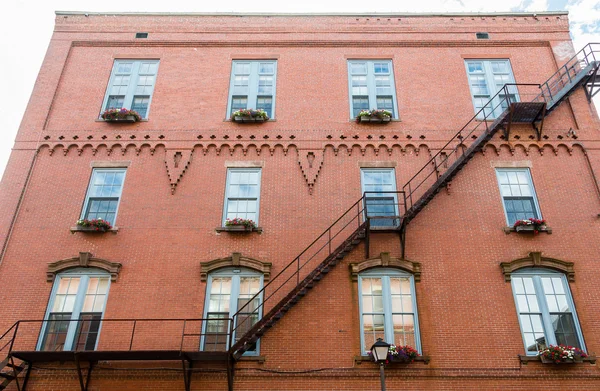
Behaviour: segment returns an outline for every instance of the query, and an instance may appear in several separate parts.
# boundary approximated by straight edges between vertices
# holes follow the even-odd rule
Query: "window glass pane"
[[[268,96],[258,96],[257,98],[257,102],[256,109],[261,109],[265,111],[270,118],[272,115],[272,97]]]
[[[353,104],[353,117],[356,117],[363,110],[369,110],[369,102],[368,97],[364,96],[356,96],[352,98]]]
[[[413,315],[393,315],[394,333],[394,343],[398,346],[411,345],[409,346],[415,347],[415,336],[414,319]]]
[[[363,351],[367,352],[376,341],[378,338],[385,339],[384,324],[384,315],[363,315],[363,334],[364,342]]]
[[[365,63],[351,63],[350,65],[351,69],[351,73],[355,75],[358,74],[366,74],[367,72],[367,64]]]
[[[394,115],[394,109],[393,98],[390,96],[377,96],[377,109],[390,111],[392,114],[392,118]]]
[[[259,74],[273,74],[274,72],[274,63],[259,63],[259,71],[258,69]]]
[[[389,74],[390,72],[389,63],[374,63],[374,73],[377,74]]]
[[[243,74],[247,75],[250,74],[250,63],[239,63],[239,62],[234,64],[234,73],[237,75]]]
[[[110,95],[108,98],[107,103],[105,109],[109,109],[114,108],[120,109],[123,108],[124,102],[124,98],[126,98],[122,95]]]
[[[150,101],[150,97],[148,96],[134,96],[132,105],[131,109],[135,111],[143,118],[147,118],[147,113]]]
[[[367,77],[365,76],[352,76],[352,95],[368,95],[367,81]]]
[[[41,351],[63,351],[70,322],[71,313],[51,313],[49,316],[45,326],[45,332],[44,339],[42,343]]]
[[[232,99],[232,103],[231,108],[232,106],[232,112],[243,109],[247,109],[247,97],[245,96],[233,96]]]

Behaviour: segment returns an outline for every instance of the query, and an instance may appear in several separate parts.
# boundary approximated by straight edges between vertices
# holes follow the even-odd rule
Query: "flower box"
[[[118,122],[133,123],[141,120],[141,116],[137,112],[133,110],[129,110],[125,108],[118,109],[112,108],[104,111],[100,116],[104,121],[109,122]]]
[[[264,110],[258,109],[259,110],[249,109],[236,110],[238,111],[233,112],[231,118],[233,122],[242,123],[261,123],[270,119],[267,114]]]
[[[252,122],[257,122],[259,123],[267,121],[267,119],[262,117],[241,116],[234,116],[232,120],[233,120],[233,122],[243,123]]]
[[[363,117],[358,117],[357,122],[361,123],[365,122],[376,123],[386,123],[391,121],[391,117],[385,117],[381,118],[377,117],[361,116]]]
[[[356,119],[357,123],[387,123],[391,121],[392,113],[386,110],[379,110],[374,109],[370,110],[363,110],[357,115]]]
[[[583,362],[583,360],[589,356],[580,349],[572,346],[560,345],[551,345],[544,349],[539,351],[539,356],[542,363],[549,364],[572,364],[578,362]]]
[[[101,219],[94,219],[90,220],[86,219],[79,219],[76,226],[70,230],[73,232],[86,232],[99,233],[103,233],[112,229],[112,225],[108,221]]]
[[[515,232],[520,233],[529,233],[544,232],[548,232],[549,228],[545,225],[541,226],[537,226],[539,227],[531,226],[520,226],[514,227]]]

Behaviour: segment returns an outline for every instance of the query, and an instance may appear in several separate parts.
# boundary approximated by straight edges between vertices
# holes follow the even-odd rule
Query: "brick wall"
[[[567,15],[407,17],[323,17],[126,16],[61,14],[0,188],[0,240],[5,241],[12,226],[0,268],[0,331],[20,319],[43,318],[53,284],[46,281],[47,263],[86,253],[124,265],[117,281],[111,285],[105,318],[198,318],[203,316],[206,284],[200,281],[200,263],[236,253],[273,264],[274,276],[361,196],[360,162],[395,162],[396,182],[400,188],[474,113],[464,67],[464,58],[509,58],[517,83],[538,83],[547,79],[571,54]],[[443,191],[408,225],[406,258],[422,264],[422,276],[416,287],[422,350],[432,361],[387,369],[388,389],[565,389],[575,384],[586,389],[598,387],[597,366],[588,364],[560,369],[534,362],[524,366],[516,356],[524,351],[510,283],[505,282],[499,264],[539,251],[547,256],[575,263],[576,276],[570,287],[589,353],[600,349],[597,275],[599,197],[594,174],[599,168],[597,115],[580,89],[544,121],[544,140],[536,141],[530,126],[514,126],[508,141],[498,135],[456,176],[449,191]],[[365,389],[379,386],[376,365],[355,363],[354,357],[361,354],[357,283],[352,281],[347,264],[366,258],[362,243],[260,340],[264,362],[242,361],[236,366],[235,389]],[[160,64],[148,122],[113,124],[97,121],[114,58],[160,58]],[[347,65],[347,58],[392,58],[400,120],[383,126],[357,124],[349,120]],[[278,60],[276,121],[246,126],[225,121],[232,58],[266,58]],[[80,215],[91,172],[92,161],[129,162],[114,234],[90,235],[68,231]],[[243,235],[214,231],[221,224],[227,161],[262,161],[260,225],[265,231]],[[529,236],[504,233],[505,221],[494,166],[515,163],[529,165],[541,210],[554,233]],[[90,389],[183,389],[181,368],[170,363],[101,363],[93,372]],[[58,363],[36,365],[29,386],[34,389],[78,389],[78,381],[73,366]],[[191,161],[179,181],[168,176],[165,162],[177,151],[191,151]],[[224,372],[194,374],[192,389],[226,389],[227,383]],[[381,234],[371,237],[371,257],[386,251],[401,256],[398,237]],[[300,165],[307,151],[324,157],[318,176],[305,178]],[[475,40],[478,31],[489,31],[491,40]],[[147,41],[132,38],[137,31],[150,32]],[[311,193],[307,183],[315,179]]]

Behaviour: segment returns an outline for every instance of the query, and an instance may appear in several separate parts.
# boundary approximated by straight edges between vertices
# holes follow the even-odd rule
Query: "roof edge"
[[[255,16],[280,17],[312,17],[317,16],[340,17],[355,17],[359,16],[364,17],[438,17],[493,16],[497,17],[506,16],[512,16],[527,17],[568,15],[568,11],[519,12],[486,12],[479,13],[475,12],[453,13],[399,13],[391,12],[353,13],[283,13],[261,12],[248,13],[232,12],[209,12],[205,13],[201,12],[97,12],[75,11],[55,11],[56,15],[66,16],[73,15],[82,15],[86,16],[93,15],[116,16],[228,16],[232,17]]]

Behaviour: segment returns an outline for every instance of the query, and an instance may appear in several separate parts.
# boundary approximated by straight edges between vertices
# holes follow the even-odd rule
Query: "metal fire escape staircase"
[[[543,84],[507,84],[404,185],[402,191],[366,193],[250,299],[230,318],[186,319],[101,319],[102,332],[113,336],[115,340],[105,341],[96,350],[48,351],[39,350],[37,341],[41,330],[50,320],[32,320],[18,321],[6,332],[0,336],[0,355],[6,354],[6,359],[0,362],[0,391],[14,380],[18,390],[25,390],[33,364],[37,362],[68,361],[76,362],[81,390],[87,390],[92,370],[99,360],[130,360],[181,361],[184,375],[185,390],[190,390],[194,365],[226,366],[229,390],[233,390],[233,377],[234,363],[246,352],[252,349],[260,338],[364,239],[367,259],[369,255],[369,241],[371,233],[378,231],[393,232],[400,234],[403,258],[406,228],[408,224],[458,173],[479,150],[501,129],[508,140],[512,124],[532,124],[538,139],[542,138],[543,119],[580,86],[584,86],[588,101],[597,93],[600,86],[600,44],[588,44]],[[523,100],[524,91],[532,87],[536,88],[531,100]]]

